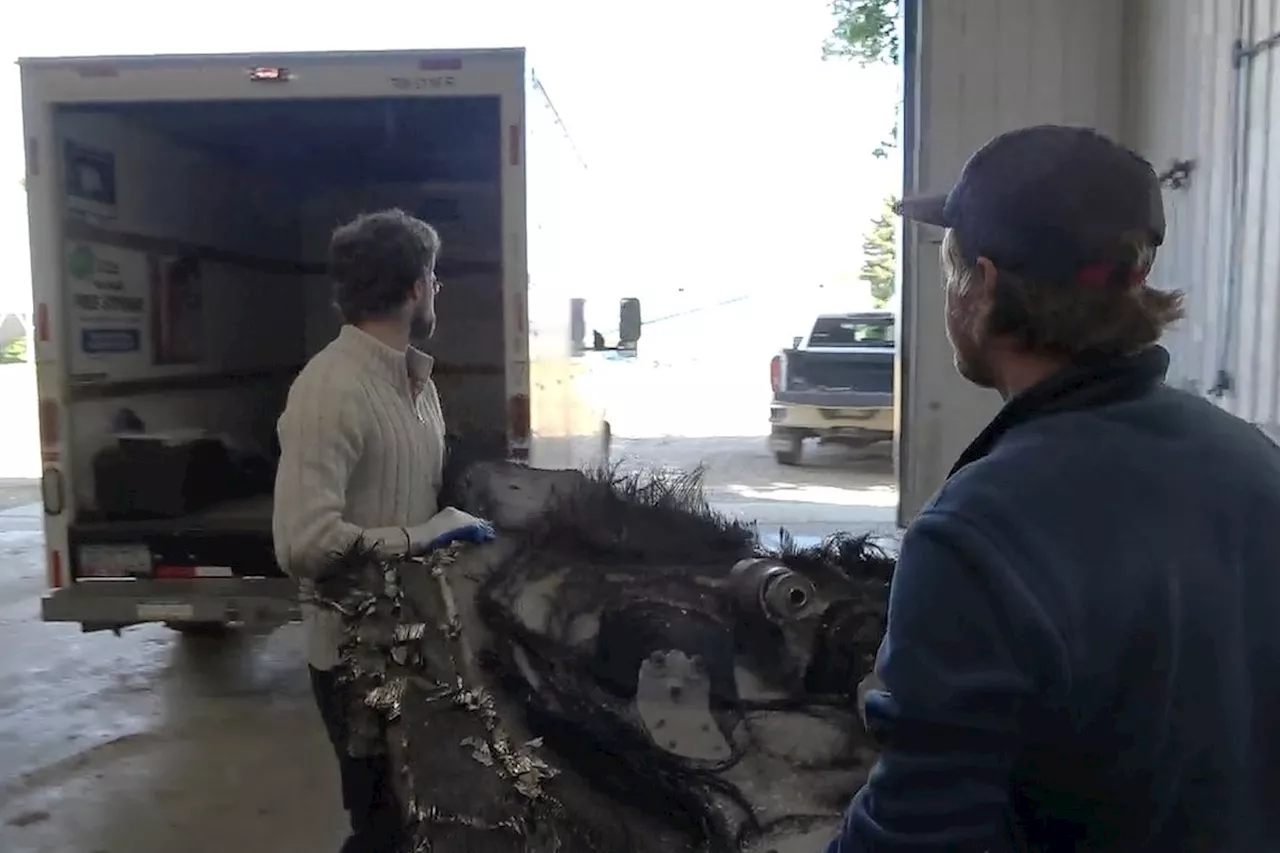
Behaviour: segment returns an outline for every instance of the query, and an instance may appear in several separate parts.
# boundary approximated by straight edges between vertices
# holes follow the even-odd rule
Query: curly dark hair
[[[1146,283],[1157,251],[1145,234],[1124,235],[1116,251],[1119,282],[1100,289],[1066,286],[1060,281],[1043,281],[998,270],[989,313],[981,318],[983,335],[1010,338],[1024,351],[1074,360],[1094,356],[1108,356],[1135,352],[1158,341],[1168,327],[1184,317],[1182,292],[1157,289]],[[974,267],[966,260],[958,233],[947,231],[941,250],[944,271],[950,268],[960,289],[968,287],[975,277]]]
[[[335,285],[335,302],[345,322],[356,323],[392,314],[407,301],[415,284],[433,269],[440,249],[440,238],[432,226],[397,208],[362,215],[336,229],[331,238],[329,252],[329,270]]]

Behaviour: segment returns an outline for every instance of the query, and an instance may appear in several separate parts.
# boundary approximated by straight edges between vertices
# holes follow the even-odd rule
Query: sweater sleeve
[[[827,848],[828,853],[967,853],[997,853],[1012,849],[1010,799],[1011,774],[1024,742],[1022,724],[1042,685],[1040,679],[1061,647],[1058,632],[1000,554],[965,521],[945,513],[928,513],[918,518],[905,535],[891,589],[888,626],[873,675],[865,683],[863,717],[881,747],[881,759],[850,807],[840,836]]]
[[[385,556],[401,555],[406,549],[405,532],[399,527],[364,529],[343,518],[348,481],[360,458],[365,438],[358,401],[347,396],[316,392],[321,389],[295,386],[278,424],[280,455],[275,484],[273,518],[273,539],[278,562],[285,572],[297,578],[312,578],[327,560],[361,538]]]

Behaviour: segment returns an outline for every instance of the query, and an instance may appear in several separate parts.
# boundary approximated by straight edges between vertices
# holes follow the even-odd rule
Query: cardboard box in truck
[[[607,288],[590,247],[599,223],[583,158],[520,49],[471,51],[25,60],[21,62],[49,593],[42,604],[45,620],[81,622],[88,630],[157,621],[188,629],[239,623],[280,624],[296,615],[296,588],[275,564],[269,535],[275,423],[295,373],[339,330],[323,262],[331,229],[361,212],[397,206],[434,224],[442,234],[440,328],[426,347],[437,357],[435,376],[451,433],[510,458],[563,468],[599,461],[600,408],[580,395],[571,345],[570,300]]]

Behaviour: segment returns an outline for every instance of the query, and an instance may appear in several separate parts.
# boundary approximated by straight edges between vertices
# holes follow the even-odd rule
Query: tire
[[[787,445],[783,448],[775,448],[774,453],[776,461],[781,465],[791,467],[800,467],[803,453],[803,438],[797,434],[778,436],[786,439]]]

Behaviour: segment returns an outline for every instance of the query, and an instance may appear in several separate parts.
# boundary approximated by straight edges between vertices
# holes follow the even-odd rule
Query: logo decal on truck
[[[71,276],[78,281],[82,281],[92,276],[95,269],[95,258],[93,252],[88,246],[80,245],[73,249],[69,254],[68,267]]]
[[[64,145],[64,185],[67,198],[68,213],[90,219],[115,219],[117,205],[116,164],[113,152],[84,145],[68,139]]]
[[[450,89],[456,87],[456,79],[454,75],[443,74],[445,75],[437,75],[410,77],[393,77],[389,78],[391,85],[398,90],[407,91],[418,91]]]

